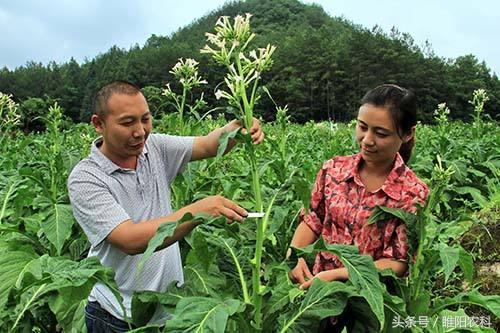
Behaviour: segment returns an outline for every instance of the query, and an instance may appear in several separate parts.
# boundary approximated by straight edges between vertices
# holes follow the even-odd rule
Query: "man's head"
[[[139,88],[133,84],[125,81],[115,81],[108,84],[99,90],[94,100],[94,113],[92,117],[92,122],[98,133],[103,136],[103,143],[100,149],[107,157],[120,166],[125,166],[133,160],[135,164],[135,157],[139,155],[142,151],[147,138],[152,129],[152,121],[147,102],[144,97]]]
[[[98,115],[101,119],[105,119],[107,115],[108,111],[108,106],[107,104],[112,95],[117,94],[132,96],[142,93],[139,87],[132,83],[127,81],[117,80],[103,86],[96,94],[93,101],[93,114]]]

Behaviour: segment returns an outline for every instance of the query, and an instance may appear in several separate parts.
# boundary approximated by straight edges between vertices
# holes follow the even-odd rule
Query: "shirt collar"
[[[102,136],[95,139],[92,143],[91,147],[90,158],[92,159],[103,169],[105,173],[109,175],[118,170],[121,171],[129,171],[130,169],[123,168],[119,166],[113,162],[100,151],[99,147],[102,143],[103,139]],[[140,162],[144,160],[145,156],[148,152],[146,147],[147,143],[146,143],[141,154],[138,159],[138,167]]]
[[[400,186],[397,184],[403,182],[401,176],[405,173],[406,167],[402,158],[398,152],[396,155],[395,162],[390,172],[380,190],[384,191],[390,197],[395,200],[401,200],[401,193]],[[362,159],[361,153],[357,153],[359,154],[354,155],[348,167],[346,168],[347,172],[344,181],[348,180],[353,179],[356,184],[360,186],[364,186],[359,175],[359,165]]]

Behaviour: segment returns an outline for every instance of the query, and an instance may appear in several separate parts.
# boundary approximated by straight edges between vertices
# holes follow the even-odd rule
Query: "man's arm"
[[[187,213],[194,215],[204,213],[213,216],[223,216],[230,221],[242,221],[247,214],[245,210],[230,200],[219,196],[211,196],[198,201],[182,208],[170,215],[138,223],[133,223],[132,220],[126,220],[113,229],[106,239],[113,245],[117,247],[122,251],[130,255],[142,253],[146,250],[150,239],[153,238],[161,224],[174,222],[178,220]],[[172,237],[167,237],[160,248],[167,247],[181,239],[187,234],[195,228],[196,224],[190,221],[181,224],[176,228]]]
[[[193,146],[191,161],[199,160],[216,156],[219,144],[219,139],[222,134],[226,132],[230,132],[242,126],[239,121],[233,120],[224,126],[214,130],[205,136],[199,136],[195,138]],[[254,118],[254,122],[250,131],[251,137],[255,144],[260,144],[264,138],[264,134],[260,126],[260,121]],[[229,152],[235,145],[235,140],[230,140],[225,153]]]

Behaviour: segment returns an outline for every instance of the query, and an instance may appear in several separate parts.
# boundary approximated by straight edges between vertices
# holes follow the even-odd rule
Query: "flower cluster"
[[[21,116],[18,112],[18,104],[13,101],[11,95],[7,95],[0,92],[0,127],[2,130],[2,132],[9,130],[19,124]]]
[[[438,124],[443,125],[447,123],[448,121],[448,115],[450,114],[450,110],[447,106],[446,103],[442,103],[438,104],[438,107],[434,112],[435,117],[434,118],[437,122]]]
[[[231,62],[231,59],[235,50],[240,52],[244,51],[250,42],[255,38],[255,34],[250,31],[250,20],[251,14],[246,14],[245,17],[239,15],[235,17],[233,26],[228,16],[223,16],[218,19],[215,26],[215,33],[206,33],[207,41],[213,46],[206,45],[200,52],[211,54],[216,62],[229,66]]]
[[[240,111],[240,116],[246,119],[245,124],[252,119],[252,114],[255,103],[259,98],[257,91],[258,82],[261,77],[261,73],[270,69],[272,65],[272,56],[277,47],[269,44],[265,47],[247,51],[250,42],[255,38],[255,34],[251,32],[250,25],[251,14],[247,14],[244,16],[239,15],[234,18],[233,24],[228,16],[224,16],[219,18],[216,24],[215,33],[206,33],[207,44],[200,52],[210,54],[216,62],[224,65],[228,68],[228,72],[224,80],[228,90],[218,90],[214,93],[217,99],[223,98],[228,100],[229,104]]]
[[[483,89],[478,89],[473,92],[473,100],[468,102],[474,106],[474,110],[476,114],[476,117],[481,117],[479,116],[483,113],[484,107],[484,105],[489,99],[485,90]]]
[[[170,72],[181,84],[185,88],[189,91],[190,90],[203,84],[207,84],[207,81],[201,78],[198,73],[198,62],[193,59],[189,58],[186,59],[180,58],[178,62],[174,66]],[[163,91],[163,95],[171,98],[173,93],[168,83]]]

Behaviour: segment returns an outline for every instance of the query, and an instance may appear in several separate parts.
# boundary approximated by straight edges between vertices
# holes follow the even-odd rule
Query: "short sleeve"
[[[114,228],[125,221],[130,219],[130,217],[123,208],[118,203],[111,193],[108,187],[94,175],[87,171],[79,170],[75,168],[68,180],[68,190],[74,215],[77,221],[87,236],[91,244],[95,246],[102,242]]]
[[[162,134],[152,134],[148,139],[151,143],[153,148],[158,150],[158,152],[165,164],[166,172],[168,178],[168,182],[171,183],[179,173],[182,173],[191,159],[195,137],[177,136]]]
[[[325,202],[324,197],[325,175],[326,172],[324,168],[321,168],[316,177],[311,194],[310,205],[310,210],[306,215],[305,209],[302,209],[299,216],[299,223],[302,222],[306,223],[316,235],[320,235],[322,232],[325,215]]]

